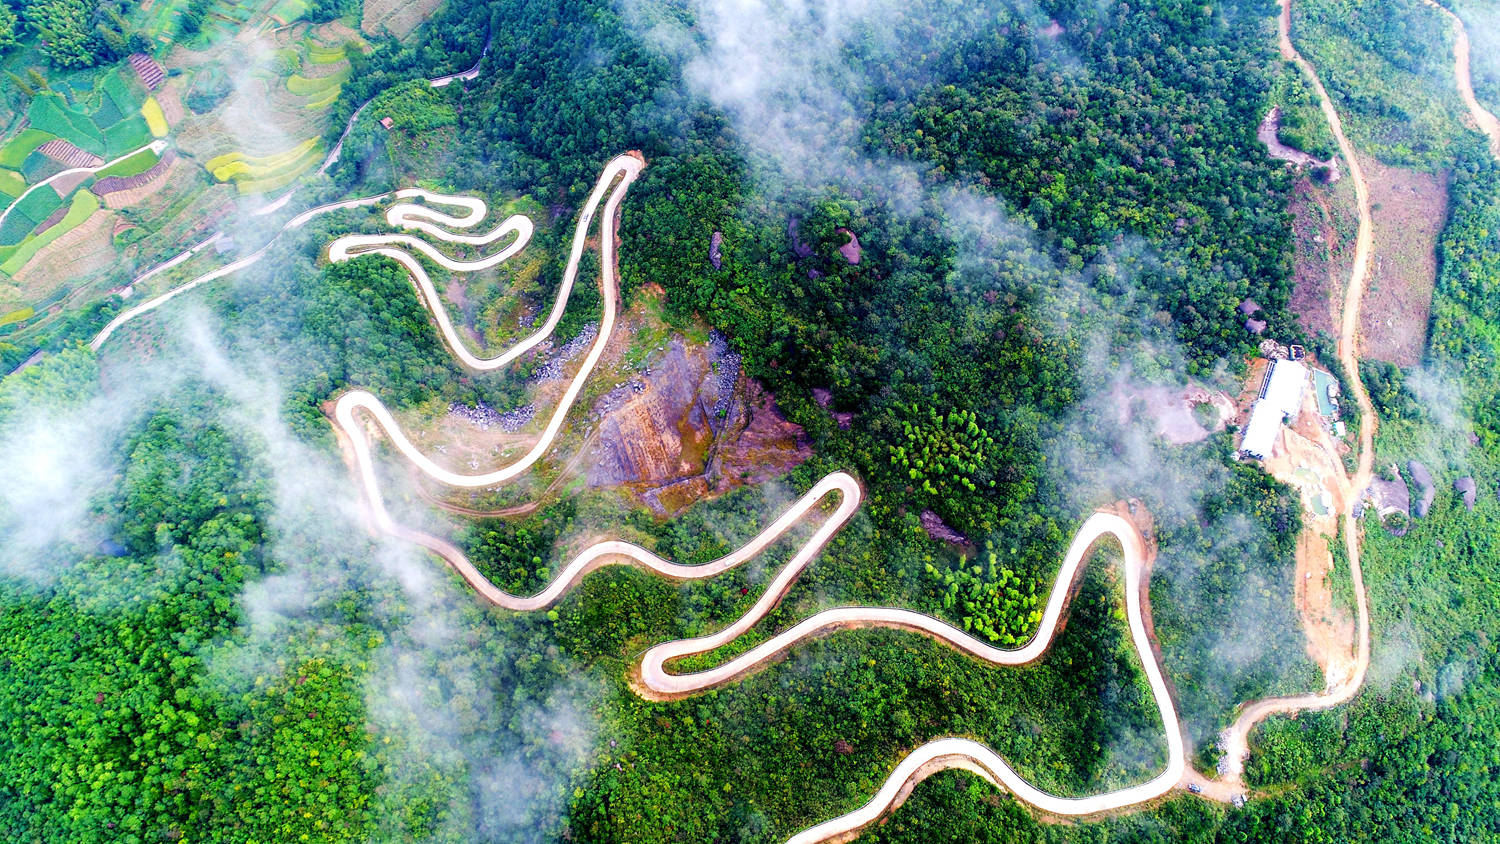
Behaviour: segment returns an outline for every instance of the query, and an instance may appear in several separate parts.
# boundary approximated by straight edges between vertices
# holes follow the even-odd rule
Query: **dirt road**
[[[1430,6],[1438,10],[1448,18],[1455,30],[1454,54],[1455,61],[1454,68],[1456,83],[1460,95],[1480,131],[1489,137],[1491,154],[1500,160],[1500,120],[1480,104],[1475,96],[1472,84],[1469,37],[1463,21],[1453,12],[1432,0],[1423,0]]]
[[[12,210],[31,193],[58,180],[73,176],[87,176],[125,160],[141,152],[149,150],[159,154],[167,148],[168,142],[162,138],[94,167],[79,167],[66,169],[32,185],[0,212],[0,224],[2,224]]]
[[[297,229],[313,218],[336,210],[374,204],[386,198],[387,193],[374,196],[326,204],[301,213],[284,224],[264,246],[247,256],[217,269],[196,277],[148,301],[117,314],[91,341],[89,346],[96,351],[124,324],[158,308],[174,298],[203,284],[245,269],[261,260],[284,232]],[[184,261],[200,250],[221,238],[223,233],[216,233],[211,237],[136,278],[132,285]]]
[[[423,241],[407,235],[359,235],[337,239],[328,251],[333,261],[371,252],[398,260],[407,270],[450,349],[471,369],[492,369],[510,362],[551,334],[565,307],[598,204],[609,191],[600,225],[603,312],[599,334],[533,449],[501,469],[466,476],[443,468],[415,449],[384,405],[365,391],[350,391],[334,405],[337,434],[361,481],[367,514],[376,529],[434,551],[486,601],[509,610],[530,611],[551,606],[587,573],[606,565],[633,565],[679,581],[711,578],[753,559],[835,495],[838,502],[775,577],[759,600],[739,620],[709,636],[654,645],[642,656],[635,681],[639,693],[658,700],[689,695],[730,682],[763,666],[800,641],[838,629],[875,626],[906,630],[934,638],[992,665],[1022,665],[1044,654],[1060,626],[1070,590],[1090,552],[1104,538],[1113,537],[1123,549],[1128,623],[1164,726],[1168,749],[1166,769],[1147,783],[1100,795],[1076,799],[1049,794],[1030,785],[990,748],[966,738],[948,737],[929,742],[902,761],[873,800],[857,811],[800,833],[793,841],[808,842],[846,836],[892,809],[921,777],[950,766],[969,769],[1048,812],[1069,815],[1098,814],[1158,797],[1180,783],[1187,765],[1178,716],[1143,619],[1143,581],[1150,564],[1147,545],[1135,523],[1114,512],[1097,512],[1082,525],[1059,571],[1035,638],[1016,651],[995,648],[938,619],[915,611],[881,607],[843,607],[820,612],[721,666],[690,674],[673,673],[665,667],[672,659],[709,652],[740,637],[765,617],[860,506],[863,491],[847,472],[830,473],[752,540],[724,557],[702,565],[680,565],[626,541],[596,542],[569,561],[543,591],[531,596],[512,595],[494,585],[451,542],[396,524],[384,506],[364,420],[372,421],[411,465],[429,477],[448,485],[471,488],[498,485],[526,471],[549,449],[581,387],[589,377],[613,331],[617,314],[615,226],[620,201],[642,167],[640,160],[624,155],[609,163],[580,215],[567,268],[550,318],[540,330],[498,357],[481,359],[466,350],[448,322],[444,308],[420,263],[397,245],[413,249],[457,273],[493,265],[519,251],[531,229],[512,218],[487,235],[466,236],[445,229],[475,226],[486,214],[482,201],[464,197],[424,194],[425,201],[466,208],[464,215],[439,214],[424,206],[398,205],[387,214],[391,223],[444,241],[481,244],[499,241],[502,231],[517,231],[518,237],[496,256],[473,262],[455,262]]]
[[[1349,386],[1354,392],[1361,419],[1358,469],[1349,486],[1356,491],[1366,488],[1371,476],[1376,418],[1367,393],[1359,377],[1357,350],[1360,303],[1368,275],[1373,239],[1368,186],[1354,150],[1343,130],[1341,120],[1314,68],[1296,50],[1290,41],[1291,0],[1281,0],[1279,43],[1282,56],[1297,64],[1314,88],[1356,189],[1359,222],[1353,267],[1345,293],[1338,352]],[[1314,709],[1327,709],[1349,700],[1360,688],[1369,666],[1370,642],[1368,601],[1362,578],[1359,553],[1359,527],[1352,515],[1353,495],[1342,512],[1343,531],[1357,605],[1357,634],[1356,657],[1352,674],[1322,693],[1265,699],[1247,704],[1224,735],[1225,767],[1222,781],[1233,789],[1242,789],[1244,760],[1248,755],[1248,735],[1253,728],[1268,716]]]

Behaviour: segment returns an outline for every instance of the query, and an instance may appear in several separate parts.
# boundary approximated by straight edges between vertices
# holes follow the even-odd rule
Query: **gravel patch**
[[[482,402],[471,406],[453,402],[449,407],[449,415],[462,419],[480,430],[488,430],[494,428],[507,433],[517,431],[535,418],[536,410],[535,405],[529,404],[502,413]]]
[[[553,353],[547,362],[536,370],[532,378],[535,381],[556,380],[566,377],[565,368],[567,364],[590,346],[598,333],[598,325],[590,322],[578,335]]]

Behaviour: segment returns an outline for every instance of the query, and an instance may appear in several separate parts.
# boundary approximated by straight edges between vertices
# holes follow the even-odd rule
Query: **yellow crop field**
[[[156,138],[162,138],[168,134],[169,126],[161,107],[154,97],[148,97],[142,105],[140,112],[145,119],[152,135]]]

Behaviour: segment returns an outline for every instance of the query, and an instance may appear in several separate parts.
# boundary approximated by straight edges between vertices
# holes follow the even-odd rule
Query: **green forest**
[[[705,563],[739,546],[830,471],[858,476],[866,503],[762,623],[728,648],[676,667],[707,668],[829,606],[900,606],[927,612],[1006,648],[1028,641],[1069,539],[1090,511],[1132,497],[1152,513],[1159,549],[1148,597],[1194,765],[1213,770],[1217,737],[1243,700],[1320,688],[1290,600],[1301,511],[1296,492],[1235,457],[1232,430],[1174,447],[1115,410],[1115,392],[1140,383],[1237,382],[1257,344],[1236,307],[1253,298],[1277,339],[1318,347],[1292,314],[1291,172],[1269,157],[1254,132],[1271,103],[1286,102],[1285,140],[1332,152],[1307,90],[1276,57],[1274,2],[918,3],[844,22],[839,132],[853,147],[806,179],[779,172],[731,108],[716,103],[671,32],[711,41],[708,5],[676,0],[449,0],[409,39],[375,38],[335,104],[329,141],[364,102],[399,120],[358,122],[330,174],[310,182],[309,203],[391,190],[417,172],[424,188],[478,192],[546,214],[525,256],[543,256],[528,297],[545,302],[562,275],[571,221],[606,160],[635,149],[649,162],[622,206],[620,283],[627,306],[660,285],[671,329],[692,335],[717,327],[811,444],[812,458],[770,485],[742,487],[665,519],[609,490],[571,488],[521,518],[447,518],[455,540],[498,587],[536,592],[586,534],[625,538],[675,562]],[[755,603],[800,535],[774,544],[763,561],[703,582],[673,583],[630,568],[594,571],[549,612],[512,613],[485,606],[433,556],[368,531],[327,413],[346,389],[366,388],[399,412],[456,402],[512,410],[526,401],[524,375],[467,373],[443,346],[404,272],[390,260],[324,261],[334,235],[383,229],[365,212],[316,220],[277,242],[270,260],[164,307],[96,354],[85,343],[120,305],[79,310],[48,341],[44,358],[0,382],[0,643],[0,837],[16,842],[774,842],[864,804],[907,751],[939,735],[984,741],[1039,788],[1082,796],[1145,781],[1165,764],[1161,726],[1126,626],[1115,546],[1095,551],[1053,648],[1034,665],[993,670],[926,638],[889,630],[842,631],[809,642],[735,684],[667,703],[642,699],[629,676],[647,646],[722,629]],[[1059,823],[965,772],[934,775],[863,842],[1479,841],[1500,839],[1500,654],[1494,591],[1500,462],[1500,168],[1442,100],[1419,103],[1401,81],[1438,67],[1447,47],[1410,2],[1389,16],[1371,1],[1297,3],[1310,60],[1353,69],[1329,82],[1357,145],[1383,160],[1446,173],[1451,187],[1425,365],[1364,370],[1380,416],[1377,463],[1422,459],[1439,477],[1474,476],[1480,503],[1471,511],[1442,483],[1432,512],[1399,538],[1368,521],[1364,545],[1377,659],[1363,692],[1346,707],[1267,721],[1252,736],[1249,803],[1236,809],[1180,792],[1118,817]],[[0,36],[40,39],[59,68],[114,61],[131,36],[112,7],[65,0],[0,1]],[[565,341],[598,316],[598,291],[581,290],[558,332]],[[968,541],[960,546],[931,539],[920,519],[929,510]],[[479,77],[436,90],[417,82],[478,63]],[[848,231],[859,234],[860,261],[839,256]],[[425,513],[412,493],[392,509]]]

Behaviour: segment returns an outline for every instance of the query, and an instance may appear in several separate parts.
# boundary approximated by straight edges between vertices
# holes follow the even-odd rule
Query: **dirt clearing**
[[[1333,185],[1321,185],[1303,177],[1294,187],[1289,210],[1293,216],[1294,254],[1294,284],[1291,307],[1300,324],[1311,333],[1334,337],[1337,333],[1336,314],[1341,306],[1344,279],[1348,277],[1357,222],[1353,187],[1346,181]]]
[[[1370,188],[1374,246],[1370,277],[1361,310],[1360,349],[1364,356],[1412,367],[1420,362],[1423,354],[1437,266],[1436,242],[1446,218],[1448,195],[1446,176],[1384,166],[1372,160],[1360,159]]]
[[[63,285],[108,268],[115,262],[111,235],[113,214],[97,211],[84,222],[39,251],[15,276],[23,302],[33,304],[46,300]]]
[[[368,35],[377,35],[384,29],[399,39],[403,39],[442,5],[442,0],[365,0],[360,30]]]
[[[1355,626],[1347,611],[1335,606],[1331,580],[1335,563],[1330,544],[1338,539],[1339,517],[1345,511],[1350,488],[1342,467],[1341,450],[1319,420],[1316,399],[1311,388],[1304,392],[1302,410],[1290,426],[1282,428],[1272,457],[1265,461],[1265,469],[1277,479],[1296,488],[1302,501],[1304,526],[1297,540],[1294,598],[1307,640],[1307,654],[1321,667],[1329,688],[1337,687],[1353,676],[1357,667]]]

